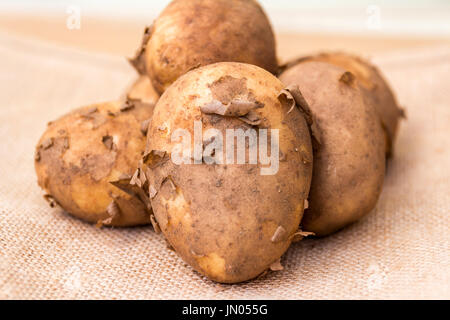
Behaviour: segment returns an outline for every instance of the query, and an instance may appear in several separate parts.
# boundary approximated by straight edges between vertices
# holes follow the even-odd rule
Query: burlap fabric
[[[124,229],[98,229],[69,216],[58,209],[51,209],[43,199],[41,190],[37,187],[33,164],[34,146],[49,121],[78,106],[117,98],[136,75],[123,58],[84,53],[11,37],[3,34],[0,38],[0,102],[0,147],[0,299],[102,299],[227,299],[404,298],[450,298],[450,48],[425,49],[418,52],[401,52],[375,58],[397,92],[399,100],[407,109],[408,121],[403,124],[397,141],[395,158],[390,163],[382,195],[376,210],[359,222],[332,236],[319,240],[305,240],[292,246],[282,260],[285,269],[254,281],[237,285],[218,285],[197,274],[170,250],[162,237],[155,234],[151,227]]]

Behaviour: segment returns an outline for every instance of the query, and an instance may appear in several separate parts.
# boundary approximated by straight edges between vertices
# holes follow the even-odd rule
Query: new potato
[[[303,229],[319,236],[324,236],[330,234],[359,219],[373,209],[376,204],[381,191],[385,172],[385,159],[386,141],[380,120],[373,105],[366,102],[364,95],[352,74],[344,69],[327,63],[319,62],[304,62],[289,68],[280,76],[280,80],[287,85],[297,85],[308,103],[315,120],[315,131],[319,141],[314,144],[314,165],[313,176],[309,200],[309,207],[305,212],[302,222]]]
[[[368,62],[358,57],[343,53],[324,53],[303,58],[298,62],[307,62],[311,61],[326,62],[340,67],[352,73],[356,78],[361,86],[361,89],[368,101],[374,105],[379,116],[382,122],[386,137],[386,153],[388,157],[392,155],[399,124],[404,114],[403,110],[399,107],[395,97],[389,85],[377,68]]]
[[[274,35],[269,21],[260,5],[254,0],[173,0],[164,10],[155,21],[152,27],[147,29],[144,37],[143,46],[134,60],[137,69],[149,75],[156,90],[161,94],[180,76],[195,68],[218,62],[229,61],[248,63],[259,66],[273,73],[278,70]]]
[[[194,70],[179,78],[161,97],[156,106],[149,132],[145,160],[150,196],[155,217],[166,238],[179,255],[196,270],[215,281],[226,283],[235,283],[255,278],[276,263],[288,248],[298,229],[308,194],[312,172],[312,149],[310,136],[302,109],[298,108],[288,92],[283,92],[283,84],[270,73],[256,66],[238,63],[217,63]],[[171,159],[173,153],[178,152],[179,139],[172,140],[172,135],[179,129],[187,130],[190,134],[189,142],[194,145],[194,121],[199,122],[203,133],[203,147],[206,151],[211,141],[217,141],[218,135],[207,135],[209,129],[217,129],[225,137],[225,129],[269,129],[270,142],[268,149],[275,153],[270,144],[275,137],[271,129],[279,129],[279,169],[271,175],[262,175],[260,170],[268,165],[249,164],[248,157],[245,164],[208,164],[204,154],[199,164],[194,164],[191,156],[184,158],[188,162],[177,166]]]
[[[150,222],[150,216],[148,208],[136,196],[122,191],[110,183],[112,182],[130,178],[136,169],[145,148],[145,132],[141,132],[141,123],[147,120],[151,117],[153,109],[149,105],[140,104],[123,106],[116,102],[109,102],[81,108],[69,113],[48,125],[36,148],[35,167],[39,184],[46,192],[52,204],[58,204],[67,212],[79,218],[88,222],[120,227],[146,224]]]

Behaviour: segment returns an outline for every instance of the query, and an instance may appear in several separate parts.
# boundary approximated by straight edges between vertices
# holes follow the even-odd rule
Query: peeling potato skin
[[[340,67],[349,71],[356,76],[361,86],[363,92],[367,98],[369,103],[373,103],[382,121],[386,136],[386,142],[387,146],[386,153],[387,157],[391,157],[393,154],[394,145],[400,121],[404,116],[403,110],[399,107],[395,97],[389,85],[379,70],[367,61],[355,56],[349,54],[336,52],[338,53],[324,53],[313,56],[302,58],[300,62],[316,61],[329,63]]]
[[[222,61],[232,61],[253,64],[261,67],[273,73],[277,72],[277,65],[275,40],[271,25],[263,10],[255,0],[174,0],[166,8],[154,23],[151,36],[147,44],[145,54],[145,64],[149,75],[156,90],[162,94],[178,77],[195,68]]]
[[[155,105],[160,97],[154,88],[151,82],[149,77],[145,75],[141,75],[133,84],[130,88],[127,93],[127,99],[131,101],[140,101],[147,104],[151,105]]]
[[[134,107],[126,111],[120,112],[121,105],[117,102],[111,102],[84,107],[73,111],[55,121],[50,123],[40,140],[36,148],[35,169],[37,174],[39,186],[48,194],[67,212],[85,221],[92,223],[97,223],[111,218],[107,211],[108,207],[114,199],[120,210],[120,214],[112,219],[111,223],[102,223],[110,226],[125,227],[150,223],[149,212],[141,202],[109,183],[117,179],[124,174],[132,175],[136,168],[145,148],[145,137],[140,130],[140,123],[152,116],[152,108],[145,105]]]
[[[373,105],[367,104],[358,85],[339,81],[346,70],[326,63],[318,62],[307,62],[292,67],[283,73],[280,78],[286,85],[297,84],[316,118],[318,129],[321,135],[321,144],[314,144],[314,168],[308,208],[302,221],[302,230],[313,232],[318,236],[328,235],[356,221],[369,212],[375,207],[381,191],[385,172],[385,142],[383,129]]]
[[[224,283],[236,283],[255,278],[269,268],[272,263],[278,260],[288,248],[302,218],[305,200],[308,196],[312,172],[312,146],[307,124],[299,110],[295,108],[288,115],[289,107],[281,104],[277,97],[283,87],[282,83],[267,71],[255,66],[237,63],[218,63],[194,70],[178,79],[162,96],[155,108],[154,116],[148,134],[147,152],[154,150],[166,152],[166,157],[152,164],[149,180],[157,191],[152,201],[152,207],[160,228],[171,245],[182,258],[196,270],[214,281]],[[285,159],[280,162],[278,174],[266,176],[260,175],[260,165],[191,164],[175,165],[169,158],[175,143],[171,143],[171,133],[178,128],[189,130],[193,139],[193,120],[202,121],[203,131],[214,127],[222,132],[226,129],[237,128],[247,129],[251,126],[234,117],[202,114],[201,107],[215,98],[227,99],[233,97],[233,92],[246,92],[265,106],[256,110],[263,120],[259,128],[280,129],[280,147]],[[243,80],[244,87],[231,90],[230,79]],[[273,243],[272,238],[280,226],[285,230],[277,240]],[[214,85],[223,80],[222,87]]]

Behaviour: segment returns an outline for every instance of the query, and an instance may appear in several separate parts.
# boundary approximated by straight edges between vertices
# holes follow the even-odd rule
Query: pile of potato
[[[198,272],[217,282],[234,283],[256,278],[267,271],[283,269],[279,260],[292,243],[308,236],[326,236],[358,220],[374,208],[382,190],[386,160],[392,154],[399,121],[403,115],[388,85],[376,68],[360,58],[342,53],[324,53],[301,58],[281,66],[277,62],[274,34],[266,14],[256,0],[173,0],[150,27],[146,28],[141,46],[131,62],[140,75],[124,99],[114,102],[101,103],[77,109],[49,124],[37,146],[35,164],[39,184],[51,206],[58,205],[74,216],[99,226],[124,227],[151,224],[157,233],[161,232],[176,252]],[[202,130],[214,129],[223,132],[228,129],[279,129],[279,166],[275,175],[260,174],[265,165],[260,163],[228,164],[189,153],[185,162],[176,165],[170,158],[178,145],[171,139],[175,129],[185,129],[194,136],[194,123],[199,123]],[[205,137],[201,142],[204,150],[214,137]]]

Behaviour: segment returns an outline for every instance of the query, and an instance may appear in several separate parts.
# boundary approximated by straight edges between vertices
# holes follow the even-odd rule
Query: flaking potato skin
[[[145,148],[145,133],[141,132],[141,123],[151,117],[153,109],[147,105],[123,106],[117,102],[109,102],[84,107],[71,112],[48,125],[36,148],[35,167],[39,185],[53,201],[70,214],[90,223],[98,223],[103,225],[123,227],[148,224],[150,215],[145,205],[135,197],[118,189],[110,183],[134,173]]]
[[[366,102],[360,88],[355,82],[353,76],[344,69],[327,63],[319,62],[305,62],[292,67],[287,70],[280,76],[280,80],[287,85],[293,84],[297,85],[308,103],[316,121],[316,129],[320,137],[320,143],[314,142],[314,165],[313,176],[309,199],[309,207],[305,212],[302,222],[302,226],[305,231],[313,232],[318,236],[324,236],[332,233],[356,221],[369,212],[375,207],[381,191],[385,172],[385,141],[383,129],[374,107]]]
[[[235,283],[255,278],[277,261],[288,248],[299,226],[308,194],[312,172],[312,146],[307,124],[300,110],[280,102],[277,97],[284,86],[276,77],[259,67],[237,63],[218,63],[191,71],[177,80],[162,96],[157,104],[149,131],[146,155],[149,175],[153,211],[160,228],[171,245],[180,256],[197,271],[215,281],[223,283]],[[261,164],[187,164],[175,165],[170,159],[175,143],[171,141],[171,135],[177,129],[187,129],[194,140],[193,121],[202,121],[203,132],[210,128],[215,128],[222,132],[226,129],[241,128],[245,130],[253,127],[237,118],[204,113],[202,107],[218,99],[224,103],[237,97],[252,98],[265,106],[255,109],[261,121],[255,128],[279,129],[280,162],[278,172],[274,175],[260,175]]]
[[[368,100],[368,103],[372,103],[375,107],[377,112],[381,119],[386,136],[386,153],[388,157],[392,157],[396,137],[400,121],[404,116],[404,111],[399,107],[394,94],[389,85],[378,68],[362,58],[341,52],[323,53],[303,58],[301,61],[304,62],[312,61],[325,62],[338,66],[352,73],[357,79],[365,96]]]
[[[273,73],[277,71],[275,40],[271,25],[261,6],[254,0],[175,0],[170,3],[156,20],[151,29],[151,34],[145,50],[145,64],[149,75],[156,90],[161,94],[180,76],[197,67],[224,61],[250,63],[261,67]]]

